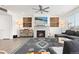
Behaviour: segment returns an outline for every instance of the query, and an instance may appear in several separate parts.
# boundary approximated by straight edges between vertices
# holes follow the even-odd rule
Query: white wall
[[[68,10],[68,9],[73,9],[71,7],[69,7],[67,5],[68,9],[64,6],[59,7],[58,6],[56,7],[56,6],[54,6],[53,7],[51,6],[50,10],[49,10],[50,12],[49,13],[44,13],[45,14],[35,13],[35,11],[33,11],[31,7],[23,7],[23,6],[21,6],[19,7],[20,8],[20,7],[23,7],[23,8],[21,8],[19,11],[17,6],[16,7],[15,6],[11,8],[11,7],[10,8],[7,6],[7,8],[9,9],[8,12],[10,15],[12,15],[12,35],[19,35],[19,32],[18,31],[19,31],[19,26],[16,24],[17,20],[21,20],[23,17],[27,17],[29,16],[33,18],[32,20],[33,20],[33,23],[32,26],[34,26],[34,17],[36,17],[36,16],[47,16],[49,18],[48,20],[48,26],[50,25],[50,20],[49,20],[51,16],[53,17],[53,16],[58,16],[60,19],[58,19],[64,21],[65,23],[64,24],[66,25],[62,29],[61,26],[60,27],[49,27],[49,30],[48,30],[50,32],[51,36],[54,36],[54,34],[56,34],[56,33],[61,33],[61,32],[64,32],[66,29],[68,29],[68,23],[69,21],[68,21],[68,18],[66,17],[66,15],[63,16],[58,16],[59,15],[62,13],[63,14],[65,13],[65,11],[68,12],[66,10]],[[23,27],[21,26],[21,29],[23,29]],[[34,30],[34,27],[31,28]],[[23,9],[24,8],[24,11],[22,12]],[[78,11],[79,9],[75,11]],[[59,26],[61,22],[59,23]],[[78,24],[78,21],[76,25]],[[6,6],[4,6],[5,8]],[[60,10],[59,8],[61,8]],[[67,15],[69,15],[69,13]],[[72,12],[75,13],[75,12]],[[29,27],[26,27],[29,28]],[[64,10],[64,9],[66,9]],[[14,11],[12,12],[12,11]],[[57,12],[57,11],[59,11]],[[58,14],[56,15],[56,14]],[[16,9],[15,8],[16,8]],[[53,9],[52,8],[53,8]],[[15,10],[14,9],[15,9]],[[59,9],[59,10],[58,9]],[[18,11],[17,10],[18,10]],[[21,13],[20,12],[21,12]],[[78,19],[79,19],[79,18]]]
[[[12,39],[12,19],[11,15],[9,15],[6,13],[0,11],[0,39],[4,39],[9,38],[7,39]]]
[[[48,17],[48,26],[50,26],[50,20],[49,21],[50,17],[56,16],[56,15],[52,15],[52,13],[51,14],[38,14],[38,13],[31,13],[31,12],[27,12],[25,15],[24,13],[22,14],[22,13],[15,13],[15,12],[12,12],[10,10],[8,10],[8,14],[11,14],[6,16],[0,16],[0,24],[3,22],[1,21],[1,17],[2,19],[11,19],[12,18],[12,23],[11,23],[11,20],[7,20],[7,22],[10,22],[11,23],[11,26],[10,27],[12,29],[11,37],[12,35],[19,35],[19,32],[18,31],[19,31],[19,26],[16,24],[17,20],[22,20],[23,17],[28,17],[29,16],[29,17],[32,17],[32,19],[33,21],[32,21],[32,28],[29,29],[33,29],[33,30],[36,30],[34,28],[35,23],[34,23],[35,21],[34,21],[34,17],[37,17],[37,16],[47,16]],[[72,22],[72,26],[74,26],[74,23],[73,22],[74,22],[74,19],[76,19],[76,21],[75,21],[76,23],[75,23],[75,26],[78,26],[79,25],[78,21],[79,22],[78,19],[79,19],[79,13],[78,12],[79,12],[79,8],[74,11],[74,10],[70,12],[65,15],[62,16],[58,16],[59,17],[59,27],[49,27],[48,31],[50,32],[48,34],[50,33],[51,36],[54,36],[54,34],[56,34],[57,33],[58,34],[58,33],[64,32],[65,30],[68,29],[68,22]],[[61,28],[60,24],[61,24],[60,20],[65,22],[64,23],[65,25]],[[2,35],[3,34],[4,35],[2,32],[4,30],[0,29],[0,31],[1,33],[0,33]],[[0,11],[0,15],[2,14],[6,14]],[[0,28],[4,27],[4,26],[0,25]],[[74,15],[74,13],[77,13],[76,16]],[[23,27],[21,26],[21,29],[23,29]],[[71,16],[71,15],[74,15],[74,16]],[[1,35],[0,37],[2,37]],[[6,20],[4,21],[5,22]],[[70,21],[73,20],[73,21]],[[29,28],[29,27],[26,27]],[[12,15],[10,16],[10,15]],[[75,16],[75,18],[74,17]],[[12,17],[11,16],[12,16]],[[5,23],[6,24],[6,23]],[[2,26],[2,27],[1,27]],[[8,30],[8,29],[7,29]]]
[[[19,27],[16,22],[18,21],[16,20],[22,20],[23,17],[32,17],[32,21],[33,19],[32,23],[32,27],[31,28],[27,27],[25,27],[31,29],[35,30],[34,26],[35,24],[35,20],[34,22],[35,19],[34,18],[38,16],[47,16],[48,18],[48,26],[50,26],[50,17],[53,17],[53,15],[45,14],[28,14],[30,13],[24,14],[19,14],[14,12],[8,11],[9,14],[12,15],[12,35],[18,35],[19,37]],[[50,34],[51,36],[55,36],[53,35],[56,34],[61,33],[61,29],[60,27],[48,27],[50,28],[46,30],[48,30],[47,34],[51,33]],[[59,17],[59,20],[64,20],[64,18],[60,16],[56,16]],[[64,28],[67,28],[64,26],[64,27],[62,30],[66,30]],[[23,29],[22,25],[20,28]],[[60,23],[59,22],[59,24],[60,24]]]
[[[32,24],[32,28],[26,27],[27,28],[35,30],[34,26],[35,24],[35,20],[34,22],[35,19],[34,18],[38,16],[47,16],[48,18],[48,26],[50,26],[50,19],[51,15],[47,15],[45,14],[43,15],[39,14],[29,15],[25,15],[19,14],[21,15],[14,13],[10,12],[8,13],[12,15],[12,20],[13,28],[12,33],[13,31],[12,35],[19,35],[19,31],[18,33],[19,29],[19,28],[17,24],[16,25],[17,20],[20,20],[24,17],[32,17],[32,21],[33,19]],[[47,34],[51,33],[49,34],[52,36],[54,36],[54,34],[58,34],[61,33],[61,28],[59,27],[48,27],[50,28],[46,30],[48,30]],[[20,28],[23,29],[22,25]],[[61,19],[60,15],[59,18]],[[53,16],[52,15],[52,17],[53,17]],[[63,20],[64,20],[64,19],[63,18]],[[64,28],[65,28],[65,27],[64,26]]]
[[[12,12],[8,10],[8,12],[12,17],[12,35],[19,35],[19,25],[17,24],[17,20],[21,20],[23,16],[19,14]]]

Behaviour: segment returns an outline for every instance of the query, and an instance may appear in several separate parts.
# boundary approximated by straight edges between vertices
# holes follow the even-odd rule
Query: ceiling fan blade
[[[40,10],[42,10],[42,6],[40,4],[39,6]]]
[[[49,9],[51,7],[45,7],[47,8],[43,8],[45,9]]]
[[[38,10],[40,9],[31,8],[34,10]]]

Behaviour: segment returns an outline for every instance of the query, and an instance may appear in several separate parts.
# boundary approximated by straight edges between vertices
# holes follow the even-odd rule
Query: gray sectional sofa
[[[63,37],[68,38],[73,40],[78,39],[79,39],[79,31],[66,30],[66,32],[61,34],[55,34],[55,36],[58,40],[58,37]]]
[[[63,47],[62,54],[79,54],[79,31],[66,30],[66,32],[61,34],[55,34],[55,36],[58,40],[58,37],[64,37],[69,39],[73,39],[70,41],[64,41],[64,46]],[[52,54],[57,54],[51,46],[49,49],[48,47],[49,52]]]
[[[62,53],[57,53],[54,49],[53,47],[51,47],[47,49],[49,50],[50,54],[79,54],[79,41],[78,40],[66,41],[64,42],[64,47],[62,47],[62,49],[58,49],[59,50],[59,52],[62,52]],[[56,47],[59,48],[59,47]],[[60,48],[61,48],[61,47]]]

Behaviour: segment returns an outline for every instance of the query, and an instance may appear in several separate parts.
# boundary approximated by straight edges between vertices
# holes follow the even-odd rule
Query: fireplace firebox
[[[37,30],[37,37],[45,37],[45,31],[43,30]]]

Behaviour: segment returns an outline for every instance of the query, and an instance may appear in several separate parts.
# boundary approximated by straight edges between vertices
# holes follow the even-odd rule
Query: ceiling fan
[[[51,7],[45,7],[44,9],[42,5],[38,5],[39,9],[33,8],[31,9],[36,10],[36,13],[41,12],[39,13],[43,14],[43,12],[50,12],[46,10],[50,8]]]

